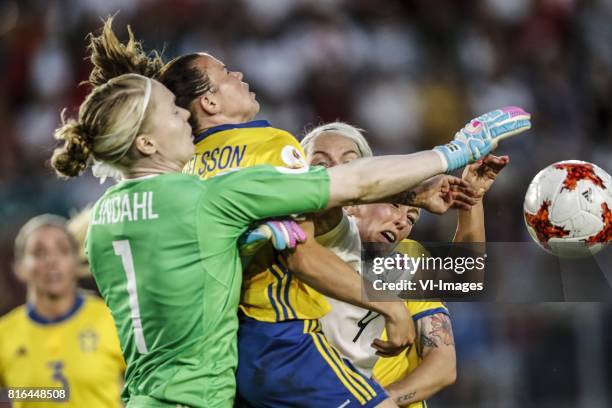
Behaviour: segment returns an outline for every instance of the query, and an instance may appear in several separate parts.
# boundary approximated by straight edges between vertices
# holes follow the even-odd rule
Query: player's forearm
[[[457,227],[453,242],[457,243],[462,242],[462,243],[471,242],[486,242],[484,215],[484,211],[482,201],[480,201],[469,210],[458,210],[458,218]]]
[[[384,316],[392,316],[398,313],[404,313],[406,309],[401,302],[367,302],[362,297],[362,285],[360,275],[330,250],[322,246],[309,238],[306,243],[298,245],[294,251],[287,258],[289,268],[298,278],[322,294],[353,305],[377,312]]]
[[[452,247],[449,255],[453,257],[468,257],[474,259],[480,257],[486,256],[486,239],[485,230],[484,213],[482,201],[480,201],[469,210],[458,210],[458,219],[456,232],[452,243],[459,244],[467,243],[469,245],[455,245]],[[484,282],[484,268],[475,268],[466,271],[460,274],[445,270],[438,272],[438,279],[443,279],[448,281],[463,282]]]
[[[446,171],[447,164],[441,156],[434,151],[425,151],[407,155],[398,155],[359,159],[347,164],[330,168],[328,172],[330,179],[330,196],[328,208],[357,204],[377,202],[383,199],[409,190],[429,178]]]
[[[432,349],[424,358],[417,368],[400,380],[387,386],[386,389],[392,399],[400,406],[406,406],[413,402],[428,399],[444,388],[454,383],[456,379],[456,366],[454,349],[446,348]]]

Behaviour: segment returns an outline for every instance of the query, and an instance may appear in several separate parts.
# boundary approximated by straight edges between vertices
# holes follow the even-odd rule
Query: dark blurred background
[[[56,179],[47,162],[54,146],[52,135],[64,106],[73,115],[89,88],[76,85],[88,76],[90,68],[85,49],[85,35],[101,27],[101,18],[120,10],[114,26],[124,39],[128,23],[147,49],[163,49],[167,59],[183,53],[205,50],[222,59],[231,69],[243,71],[262,106],[260,116],[300,137],[310,128],[326,121],[342,120],[364,128],[376,154],[407,153],[444,143],[473,116],[504,105],[518,105],[533,113],[533,130],[504,144],[499,152],[510,155],[512,161],[486,198],[487,238],[495,242],[529,241],[521,216],[523,196],[532,177],[549,163],[570,158],[592,161],[610,173],[612,169],[612,0],[322,0],[318,1],[296,0],[0,0],[0,223],[0,315],[24,301],[24,288],[16,282],[12,269],[12,244],[17,229],[31,216],[45,211],[66,215],[94,201],[106,187],[90,176],[67,182]],[[451,305],[459,358],[459,382],[436,397],[439,407],[612,407],[612,303],[481,304],[465,303]],[[456,217],[452,213],[443,217],[423,216],[412,237],[424,241],[451,241]]]

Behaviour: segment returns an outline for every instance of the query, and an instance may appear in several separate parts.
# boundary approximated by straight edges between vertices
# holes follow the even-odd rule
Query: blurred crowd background
[[[260,116],[300,137],[309,129],[323,122],[341,120],[364,128],[376,154],[408,153],[446,142],[469,118],[503,105],[518,105],[533,113],[533,130],[504,144],[499,152],[510,155],[512,161],[486,198],[487,236],[491,241],[514,242],[530,240],[521,220],[523,196],[532,177],[544,166],[563,159],[589,160],[612,172],[612,0],[318,0],[1,0],[0,9],[0,211],[0,315],[24,300],[24,291],[12,273],[12,244],[17,229],[30,217],[43,211],[67,215],[96,200],[106,187],[90,176],[67,182],[56,179],[47,162],[55,144],[52,135],[64,107],[73,116],[89,88],[77,85],[89,75],[90,65],[86,58],[86,33],[100,29],[102,17],[118,12],[114,28],[126,39],[126,24],[130,24],[146,49],[163,49],[167,59],[183,53],[205,50],[222,59],[232,70],[241,70],[262,105]],[[612,304],[459,304],[451,305],[459,358],[459,382],[433,399],[448,407],[612,407]],[[451,213],[443,217],[423,216],[412,237],[425,241],[451,241],[456,218]]]

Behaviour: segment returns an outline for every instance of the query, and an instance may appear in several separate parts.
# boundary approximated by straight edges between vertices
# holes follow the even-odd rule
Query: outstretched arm
[[[458,169],[488,153],[503,137],[525,131],[531,127],[527,114],[512,117],[510,113],[498,110],[481,116],[482,121],[474,120],[455,136],[455,140],[447,145],[437,147],[432,150],[405,155],[358,159],[348,164],[333,167],[326,171],[314,171],[298,174],[293,170],[280,168],[272,171],[261,168],[247,169],[208,180],[208,192],[206,202],[212,217],[215,213],[212,209],[224,207],[226,214],[236,221],[236,226],[243,226],[257,220],[297,213],[308,213],[336,207],[375,202],[409,190],[424,181],[443,172]],[[497,117],[497,112],[501,115],[503,127],[495,119],[487,120],[489,116]]]
[[[347,164],[333,167],[328,169],[330,181],[330,196],[328,208],[377,202],[387,197],[399,194],[411,189],[427,179],[446,171],[447,167],[446,162],[438,153],[430,150],[407,155],[393,155],[359,159]]]
[[[451,208],[463,210],[470,210],[473,205],[477,203],[476,195],[476,191],[471,188],[467,182],[457,177],[446,175],[438,175],[424,181],[412,189],[393,196],[382,199],[381,202],[386,202],[422,208],[434,214],[443,214]],[[311,215],[315,224],[315,234],[318,236],[324,234],[334,228],[342,219],[343,211],[341,207],[336,207]]]
[[[497,147],[499,141],[527,130],[531,128],[530,115],[521,109],[514,107],[506,107],[484,114],[471,121],[455,135],[455,139],[446,145],[436,147],[432,150],[406,155],[359,159],[347,164],[328,169],[330,180],[330,197],[327,208],[376,202],[386,197],[402,193],[411,189],[425,180],[444,172],[456,170],[483,157]]]

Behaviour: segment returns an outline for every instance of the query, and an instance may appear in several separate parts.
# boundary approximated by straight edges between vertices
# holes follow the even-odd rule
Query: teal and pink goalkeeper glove
[[[491,152],[501,140],[523,132],[531,128],[531,115],[521,108],[509,106],[486,113],[472,120],[454,136],[454,140],[445,145],[433,148],[444,157],[447,163],[447,173],[455,170],[475,161]]]
[[[297,244],[306,240],[306,234],[293,219],[279,219],[277,220],[270,220],[263,222],[256,227],[244,233],[239,240],[239,249],[241,257],[249,257],[254,255],[266,242],[270,241],[277,251],[294,248]]]

